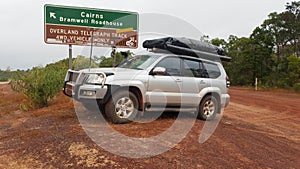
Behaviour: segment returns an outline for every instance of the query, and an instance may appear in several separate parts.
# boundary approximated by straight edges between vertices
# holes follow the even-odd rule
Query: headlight
[[[103,74],[89,74],[86,79],[85,82],[85,83],[92,84],[102,84],[104,80],[104,78],[105,78]]]

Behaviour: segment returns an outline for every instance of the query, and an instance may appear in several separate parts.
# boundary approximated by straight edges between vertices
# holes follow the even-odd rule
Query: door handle
[[[206,84],[206,82],[202,80],[201,79],[200,84]]]
[[[175,79],[176,82],[182,82],[182,80],[180,79]]]

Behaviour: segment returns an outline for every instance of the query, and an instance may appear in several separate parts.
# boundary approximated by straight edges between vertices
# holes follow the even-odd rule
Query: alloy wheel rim
[[[208,118],[212,116],[214,114],[215,110],[215,106],[213,101],[211,100],[207,100],[204,104],[203,108],[203,112],[206,117]]]
[[[115,107],[115,111],[116,115],[120,118],[125,119],[130,117],[134,111],[134,102],[128,97],[123,97],[119,99],[116,103]]]

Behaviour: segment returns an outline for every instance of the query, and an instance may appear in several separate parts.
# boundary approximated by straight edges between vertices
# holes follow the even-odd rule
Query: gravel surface
[[[126,168],[204,168],[300,168],[300,94],[281,91],[254,91],[250,89],[234,87],[230,88],[231,101],[213,135],[201,145],[198,141],[201,130],[205,122],[197,119],[195,124],[187,135],[182,141],[165,153],[150,158],[132,159],[115,155],[105,150],[93,142],[91,138],[86,134],[78,120],[72,101],[60,93],[49,107],[25,112],[20,110],[20,105],[28,102],[25,97],[12,91],[7,84],[1,84],[0,90],[0,168],[10,169],[21,168]],[[139,123],[135,122],[121,125],[111,125],[112,128],[127,136],[142,138],[154,136],[168,129],[176,121],[177,113],[165,113],[158,119],[149,123]],[[193,122],[193,116],[189,114],[180,120]],[[97,118],[95,113],[87,112],[87,116],[91,118]],[[102,124],[95,124],[94,129],[100,128]],[[126,149],[127,145],[120,145],[121,149]]]

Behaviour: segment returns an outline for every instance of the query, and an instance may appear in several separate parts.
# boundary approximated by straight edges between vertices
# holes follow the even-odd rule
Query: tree
[[[251,44],[251,39],[245,37],[239,38],[235,36],[231,35],[229,38],[229,42],[225,45],[228,51],[227,55],[231,57],[233,61],[226,63],[224,63],[224,66],[232,81],[233,86],[234,85],[252,85],[255,77],[255,61],[253,58]]]
[[[111,57],[107,58],[102,58],[104,59],[100,62],[99,67],[113,67],[113,58]],[[118,64],[122,62],[125,58],[124,57],[121,53],[122,52],[116,52],[116,64]],[[128,57],[129,58],[130,58],[134,55],[133,54],[130,50],[128,50],[124,53],[127,53]]]
[[[224,63],[224,66],[231,78],[232,85],[252,85],[255,77],[259,78],[261,84],[265,86],[276,87],[286,87],[288,88],[300,83],[291,79],[299,79],[297,66],[300,67],[294,56],[299,56],[300,52],[300,1],[287,3],[285,11],[280,13],[274,12],[269,14],[267,19],[259,26],[255,28],[249,38],[247,37],[241,37],[241,38],[231,35],[227,41],[216,38],[211,40],[212,44],[225,48],[228,56],[232,57],[232,61],[228,63]]]
[[[98,66],[98,64],[92,59],[91,61],[90,59],[80,55],[79,55],[74,59],[73,64],[74,71],[75,70],[79,70],[87,68],[97,68]]]
[[[257,28],[249,38],[243,37],[241,38],[231,35],[228,40],[228,44],[225,40],[219,39],[213,39],[212,42],[214,45],[223,46],[226,50],[228,56],[232,57],[232,61],[227,63],[225,61],[224,66],[228,73],[232,81],[232,85],[253,85],[255,77],[260,79],[260,83],[265,84],[268,80],[268,76],[272,68],[272,47],[269,42],[264,40],[265,36],[260,28]]]
[[[211,40],[210,43],[212,43],[212,44],[222,48],[225,49],[226,47],[227,42],[223,39],[215,38]]]
[[[299,17],[300,5],[300,1],[297,2],[287,3],[286,7],[286,11],[280,13],[274,12],[269,14],[267,19],[261,25],[254,30],[250,38],[254,40],[256,44],[260,45],[267,50],[263,53],[267,56],[272,56],[268,57],[266,61],[270,62],[270,64],[266,66],[271,66],[271,70],[266,70],[267,72],[270,71],[269,80],[269,84],[273,86],[284,87],[287,85],[285,81],[288,74],[288,65],[287,56],[299,53],[300,26]],[[274,52],[270,53],[267,51],[272,48]],[[272,58],[273,54],[277,57]]]
[[[282,16],[285,23],[284,26],[284,28],[288,30],[288,39],[289,43],[293,46],[293,53],[295,53],[299,52],[300,46],[299,48],[300,32],[300,1],[296,2],[297,1],[293,1],[295,2],[287,3],[286,7],[286,11],[282,13]]]
[[[300,91],[300,58],[295,55],[296,54],[292,55],[287,58],[288,62],[288,79],[289,85],[293,87],[295,89],[299,91]]]
[[[273,46],[272,39],[265,30],[260,28],[261,27],[256,27],[250,36],[250,38],[252,41],[253,50],[253,54],[256,59],[256,69],[257,73],[256,77],[259,78],[261,84],[264,85],[271,85],[268,83],[274,79],[269,77],[272,76],[272,67],[274,67],[273,50],[272,52]]]

